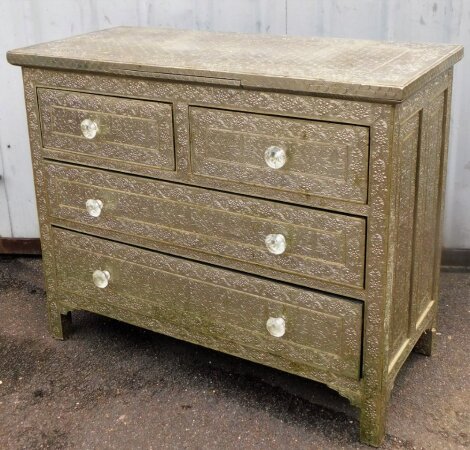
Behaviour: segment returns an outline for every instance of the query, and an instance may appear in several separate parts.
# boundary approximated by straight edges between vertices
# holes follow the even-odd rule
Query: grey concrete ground
[[[74,335],[66,342],[55,341],[47,335],[44,302],[45,298],[40,258],[0,258],[0,449],[241,449],[348,449],[367,448],[357,443],[357,411],[334,392],[322,385],[88,313],[74,313]],[[442,290],[439,331],[435,355],[431,358],[412,353],[398,378],[392,395],[385,449],[457,449],[470,447],[470,401],[469,326],[470,273],[447,273],[442,274]]]

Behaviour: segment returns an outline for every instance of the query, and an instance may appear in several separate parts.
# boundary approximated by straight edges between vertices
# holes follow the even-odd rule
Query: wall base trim
[[[11,254],[34,255],[40,255],[41,251],[40,238],[0,238],[0,254]]]
[[[442,256],[441,265],[445,266],[470,267],[470,249],[462,248],[445,248],[442,252]]]

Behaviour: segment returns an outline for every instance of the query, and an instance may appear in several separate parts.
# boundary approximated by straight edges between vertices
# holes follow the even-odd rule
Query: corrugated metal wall
[[[6,50],[31,44],[118,25],[163,26],[212,30],[301,35],[330,36],[375,39],[442,42],[470,44],[470,1],[465,0],[217,0],[0,0],[0,48],[2,56],[0,63],[0,175],[0,237],[37,237],[38,233],[20,72],[17,67],[8,66],[4,57]],[[470,62],[469,56],[456,67],[451,143],[446,201],[446,213],[444,243],[446,247],[470,248],[470,127],[466,124],[470,111],[470,92],[469,88]]]

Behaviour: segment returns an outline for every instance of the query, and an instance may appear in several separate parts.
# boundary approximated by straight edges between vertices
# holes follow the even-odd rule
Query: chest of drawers
[[[122,27],[8,52],[9,62],[22,66],[45,270],[50,329],[54,337],[64,338],[73,310],[88,310],[322,382],[343,394],[361,410],[361,440],[374,446],[383,441],[387,400],[397,372],[414,346],[429,355],[437,311],[442,208],[445,180],[453,65],[463,56],[461,46],[261,36]]]

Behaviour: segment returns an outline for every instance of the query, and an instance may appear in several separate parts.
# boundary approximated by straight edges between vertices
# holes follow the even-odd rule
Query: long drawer
[[[365,241],[365,219],[214,191],[155,180],[151,180],[54,163],[46,163],[50,214],[54,223],[66,221],[65,227],[73,223],[120,233],[119,239],[226,266],[274,277],[283,274],[286,279],[309,286],[318,279],[363,289]]]
[[[123,170],[146,174],[153,169],[175,170],[172,108],[170,104],[157,102],[131,99],[43,88],[38,88],[38,94],[43,150],[48,157],[81,162],[93,166]]]
[[[105,304],[113,317],[113,311],[127,311],[129,318],[143,316],[154,319],[154,326],[163,333],[172,334],[169,329],[189,329],[190,334],[212,340],[235,342],[245,347],[276,355],[302,366],[310,366],[358,379],[361,349],[362,303],[261,279],[167,255],[61,229],[54,228],[53,232],[57,285],[61,297],[66,301],[68,296],[78,298],[79,306],[93,311],[96,304]]]
[[[191,169],[193,174],[213,178],[311,196],[339,199],[359,203],[367,203],[369,143],[369,128],[361,126],[318,121],[197,107],[190,107]]]

